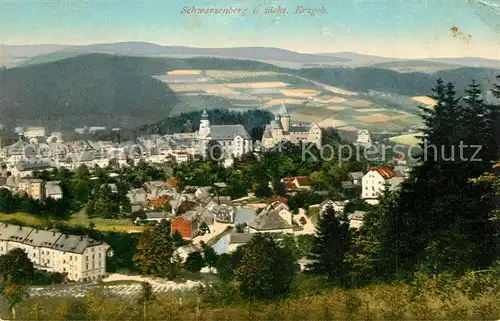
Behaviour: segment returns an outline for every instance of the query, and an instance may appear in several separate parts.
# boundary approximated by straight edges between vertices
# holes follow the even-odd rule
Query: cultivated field
[[[416,137],[423,134],[421,133],[411,133],[413,134],[409,134],[392,137],[388,140],[397,144],[404,145],[413,146],[417,145],[421,141]]]
[[[425,97],[407,97],[373,91],[366,93],[358,93],[323,84],[290,74],[263,71],[213,70],[171,70],[167,75],[154,77],[166,83],[177,95],[179,102],[172,111],[172,115],[190,111],[200,110],[204,108],[220,108],[239,111],[257,108],[262,108],[275,113],[284,101],[288,106],[293,122],[314,122],[331,126],[332,121],[338,126],[350,127],[356,129],[367,129],[373,131],[384,131],[401,132],[411,126],[421,124],[421,118],[417,116],[419,103],[433,103]]]
[[[310,89],[285,89],[280,91],[286,96],[299,97],[308,97],[318,95],[320,92],[316,90]]]
[[[424,96],[413,96],[415,97],[411,97],[411,99],[419,103],[429,106],[433,106],[436,104],[436,100],[430,97]]]
[[[174,70],[167,72],[167,75],[200,75],[202,74],[201,70]]]
[[[285,87],[289,86],[289,84],[282,82],[249,82],[245,83],[229,83],[225,85],[231,88],[272,88]]]

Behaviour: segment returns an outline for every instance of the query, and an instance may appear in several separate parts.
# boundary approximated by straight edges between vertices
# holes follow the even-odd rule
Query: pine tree
[[[341,285],[345,285],[348,268],[346,261],[346,257],[350,248],[350,234],[348,222],[339,220],[333,208],[329,207],[319,219],[314,242],[310,257],[313,262],[309,268],[313,273],[327,276],[330,281]]]
[[[262,300],[267,301],[286,296],[289,294],[292,281],[295,273],[294,260],[291,253],[287,250],[279,246],[271,237],[266,235],[256,234],[249,243],[244,246],[243,253],[243,257],[234,271],[235,277],[240,283],[240,290],[244,298],[251,300]]]
[[[490,123],[492,115],[482,100],[479,86],[473,82],[467,92],[468,96],[461,104],[457,104],[452,83],[447,85],[440,101],[435,105],[443,110],[424,119],[428,127],[426,133],[430,144],[443,146],[444,150],[450,150],[461,141],[466,145],[485,144],[485,151],[481,155],[483,162],[472,162],[464,159],[473,155],[467,148],[464,155],[456,155],[452,158],[443,158],[441,152],[437,149],[438,158],[425,160],[413,170],[410,178],[402,184],[399,199],[383,217],[380,230],[380,251],[378,259],[382,270],[388,278],[411,276],[414,270],[422,265],[429,267],[436,273],[445,270],[459,273],[465,269],[483,267],[491,262],[495,247],[492,226],[486,221],[493,206],[488,185],[473,185],[468,181],[484,171],[485,165],[491,161],[493,156],[491,152],[495,147],[491,140],[492,130]],[[463,264],[451,264],[457,260]]]

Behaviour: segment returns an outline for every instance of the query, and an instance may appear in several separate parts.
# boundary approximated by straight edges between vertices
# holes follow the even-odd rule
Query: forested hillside
[[[20,125],[44,125],[53,130],[64,130],[84,126],[98,126],[132,128],[166,118],[179,101],[175,93],[165,84],[150,76],[164,74],[168,71],[178,69],[215,70],[241,70],[272,71],[295,75],[334,86],[359,92],[374,90],[410,96],[427,94],[437,77],[456,83],[457,93],[462,94],[468,83],[474,78],[488,89],[493,78],[494,69],[464,68],[442,71],[435,74],[415,73],[399,73],[394,71],[374,68],[317,68],[298,70],[287,69],[256,61],[202,57],[184,59],[117,56],[102,54],[87,54],[47,63],[0,70],[0,110],[5,124]],[[205,96],[193,97],[204,101]]]

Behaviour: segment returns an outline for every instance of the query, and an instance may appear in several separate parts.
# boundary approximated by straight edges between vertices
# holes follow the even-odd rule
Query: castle
[[[312,143],[316,144],[318,148],[321,148],[322,142],[322,135],[321,128],[316,123],[308,124],[291,124],[290,116],[284,102],[283,103],[279,111],[275,116],[275,119],[269,124],[265,128],[262,139],[262,145],[266,148],[272,148],[281,141],[289,141],[296,144],[301,142],[306,143]]]

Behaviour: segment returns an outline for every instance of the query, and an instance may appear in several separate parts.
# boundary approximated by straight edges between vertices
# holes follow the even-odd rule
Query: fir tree
[[[348,254],[350,246],[350,235],[348,222],[339,220],[333,208],[329,207],[319,219],[314,242],[310,257],[313,262],[310,266],[310,271],[316,274],[326,275],[330,281],[342,285],[346,284],[346,278],[348,267],[346,261],[346,254]]]

